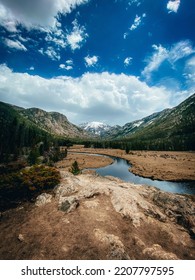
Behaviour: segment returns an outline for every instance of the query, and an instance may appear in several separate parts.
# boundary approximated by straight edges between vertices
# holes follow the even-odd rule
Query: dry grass
[[[97,153],[101,154],[114,156],[123,158],[128,160],[132,165],[131,171],[137,175],[154,179],[172,181],[178,181],[195,180],[195,153],[191,152],[181,152],[159,151],[132,151],[127,154],[123,150],[107,149],[86,149],[82,148],[80,149],[74,149],[74,152],[80,152]],[[102,162],[100,157],[93,157],[89,159],[90,167],[98,167],[105,166],[106,161]],[[82,158],[87,158],[87,156],[83,155],[78,155]],[[86,163],[83,168],[88,167]],[[73,156],[79,156],[75,155]]]

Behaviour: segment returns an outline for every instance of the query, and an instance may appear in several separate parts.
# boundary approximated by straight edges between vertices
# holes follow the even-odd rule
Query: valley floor
[[[181,152],[159,151],[131,151],[127,155],[124,150],[106,149],[90,149],[78,148],[74,147],[69,150],[69,154],[67,158],[62,162],[57,164],[57,166],[61,166],[68,170],[74,160],[77,160],[79,165],[81,169],[88,168],[95,168],[108,165],[112,162],[111,159],[98,157],[91,157],[83,155],[73,154],[70,152],[79,152],[94,153],[114,156],[123,158],[127,160],[132,164],[131,171],[135,174],[140,176],[154,179],[158,180],[175,181],[188,181],[195,180],[195,152]]]

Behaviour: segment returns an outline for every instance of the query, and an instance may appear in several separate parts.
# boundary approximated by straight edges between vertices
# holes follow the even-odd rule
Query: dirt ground
[[[79,204],[72,212],[68,213],[59,210],[57,199],[53,198],[51,202],[38,207],[33,203],[27,203],[15,209],[9,210],[1,214],[0,229],[0,259],[8,260],[10,259],[24,260],[28,259],[33,260],[55,260],[68,259],[73,260],[116,259],[120,260],[125,259],[195,259],[195,252],[194,241],[189,235],[187,229],[180,225],[174,218],[173,213],[159,212],[164,210],[155,206],[151,205],[153,213],[147,209],[147,202],[151,195],[159,193],[153,188],[148,195],[144,187],[141,191],[144,196],[139,198],[143,200],[137,208],[137,202],[134,203],[137,191],[133,189],[132,202],[128,202],[128,188],[126,183],[115,183],[111,180],[98,177],[84,177],[92,175],[80,175],[80,184],[83,180],[83,187],[87,193],[91,193],[91,195],[85,195],[80,199]],[[121,202],[130,208],[133,207],[131,212],[133,216],[123,215],[119,212],[122,211],[121,205],[118,209],[114,207],[114,200],[110,196],[113,190],[119,191]],[[78,187],[79,177],[64,178],[64,188],[69,192],[73,186]],[[139,225],[135,226],[132,220],[138,213],[141,217]],[[106,194],[100,192],[105,189],[107,184],[109,192]],[[72,189],[72,190],[76,196],[79,193]],[[99,185],[99,191],[93,189]],[[118,204],[118,198],[116,197],[115,203]],[[146,208],[145,210],[141,209],[141,205]],[[136,206],[137,211],[132,210]],[[71,197],[67,195],[67,200]],[[125,193],[122,197],[121,192]],[[176,209],[178,214],[180,210]],[[89,181],[91,185],[89,189]]]
[[[87,149],[81,148],[79,149],[70,149],[69,152],[73,151],[104,154],[123,158],[128,160],[132,164],[131,171],[135,174],[141,176],[159,180],[176,181],[188,181],[195,180],[195,152],[186,152],[152,151],[131,151],[127,155],[124,150],[106,149]],[[96,167],[104,166],[104,162],[101,162],[101,158],[93,157],[87,160],[88,156],[81,155],[81,158],[85,158],[85,162],[83,165],[81,161],[81,168]],[[79,155],[71,155],[72,159]]]

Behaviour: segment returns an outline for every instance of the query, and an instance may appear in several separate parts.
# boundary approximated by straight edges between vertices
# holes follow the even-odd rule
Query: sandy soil
[[[154,179],[172,181],[178,181],[195,180],[195,153],[191,152],[187,152],[151,151],[132,151],[127,155],[124,150],[106,149],[85,149],[82,148],[78,149],[72,149],[69,151],[80,152],[97,153],[101,154],[117,156],[128,160],[132,165],[131,171],[137,175]],[[91,158],[92,162],[90,163],[90,167],[96,167],[97,160],[101,166],[100,158]],[[85,168],[89,166],[83,165]]]

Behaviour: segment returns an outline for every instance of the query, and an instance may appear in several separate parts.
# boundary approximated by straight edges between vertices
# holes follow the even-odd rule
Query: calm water
[[[99,175],[104,176],[108,176],[106,175],[117,177],[127,182],[131,182],[137,184],[143,184],[156,187],[164,191],[175,193],[186,194],[195,194],[195,181],[189,182],[175,182],[163,181],[153,180],[135,175],[128,170],[131,165],[125,160],[120,158],[112,157],[110,158],[114,159],[114,163],[108,166],[101,168],[94,169]],[[96,155],[99,156],[101,155]]]

